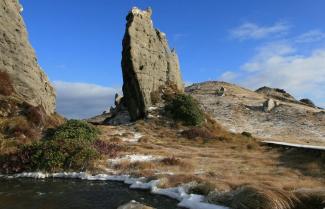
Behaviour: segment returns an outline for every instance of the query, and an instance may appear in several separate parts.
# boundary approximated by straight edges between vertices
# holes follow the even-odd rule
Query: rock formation
[[[35,106],[42,107],[48,115],[54,113],[55,109],[55,94],[54,90],[45,74],[38,65],[34,51],[29,43],[27,33],[23,19],[20,13],[23,9],[17,0],[0,0],[0,83],[0,99],[2,103],[6,103],[7,100],[12,99],[19,102],[24,102],[30,105]]]
[[[133,8],[126,17],[127,22],[126,29],[123,41],[122,64],[123,78],[123,91],[127,108],[133,120],[146,116],[148,108],[153,105],[151,96],[153,92],[157,91],[160,87],[172,84],[176,86],[178,90],[183,91],[184,88],[180,72],[178,58],[176,52],[169,48],[165,34],[154,28],[153,23],[151,19],[152,11],[150,8],[144,11],[137,8]]]

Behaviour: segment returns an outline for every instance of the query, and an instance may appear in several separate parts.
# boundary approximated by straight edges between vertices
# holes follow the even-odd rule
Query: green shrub
[[[201,124],[204,120],[204,115],[197,102],[189,95],[181,94],[177,94],[165,107],[166,111],[171,114],[171,117],[175,120],[181,121],[186,125],[197,125]]]
[[[22,146],[18,152],[17,157],[24,163],[23,170],[32,171],[38,170],[54,172],[73,169],[76,170],[84,170],[88,166],[90,162],[98,158],[99,154],[94,147],[87,143],[81,141],[65,140],[51,140],[49,141],[37,142],[30,145],[26,145]]]
[[[98,135],[99,131],[96,127],[84,121],[76,120],[68,120],[67,122],[60,126],[54,131],[53,136],[49,137],[56,140],[61,139],[72,139],[92,142],[96,140]]]

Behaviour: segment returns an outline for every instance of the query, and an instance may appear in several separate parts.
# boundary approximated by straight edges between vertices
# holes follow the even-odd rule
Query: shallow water
[[[148,191],[134,190],[129,189],[128,186],[122,183],[105,181],[91,181],[56,179],[45,179],[41,180],[35,179],[4,179],[0,178],[0,209],[115,209],[119,206],[132,200],[139,202],[158,209],[177,209],[177,201],[169,198],[157,195],[151,195]]]

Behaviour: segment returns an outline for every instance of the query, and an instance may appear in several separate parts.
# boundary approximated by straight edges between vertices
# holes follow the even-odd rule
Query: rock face
[[[148,108],[152,105],[151,95],[161,87],[171,84],[174,84],[178,90],[183,91],[184,88],[179,67],[178,57],[175,51],[169,48],[165,34],[154,28],[153,23],[151,19],[152,11],[150,8],[144,11],[137,8],[133,8],[126,17],[127,22],[126,29],[123,41],[122,64],[123,78],[123,91],[127,108],[133,120],[146,116]]]
[[[22,8],[18,1],[19,0],[0,0],[0,78],[1,82],[0,89],[0,99],[3,101],[7,100],[9,97],[21,102],[25,102],[33,106],[44,107],[45,112],[49,115],[55,112],[55,94],[54,90],[45,74],[39,66],[33,49],[29,43],[27,33],[24,22],[21,15]]]

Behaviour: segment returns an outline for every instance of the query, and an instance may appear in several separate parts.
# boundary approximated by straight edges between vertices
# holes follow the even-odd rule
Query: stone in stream
[[[122,64],[123,80],[123,91],[125,103],[132,120],[135,120],[147,116],[148,108],[153,105],[152,98],[152,93],[157,91],[162,87],[173,84],[180,91],[184,91],[184,85],[181,76],[178,57],[175,51],[169,48],[165,34],[154,28],[153,23],[151,18],[152,14],[152,10],[150,8],[144,11],[134,7],[129,13],[126,18],[127,22],[126,29],[123,41]]]
[[[117,208],[118,209],[154,209],[154,208],[147,206],[146,206],[135,201],[132,201],[128,203]]]

